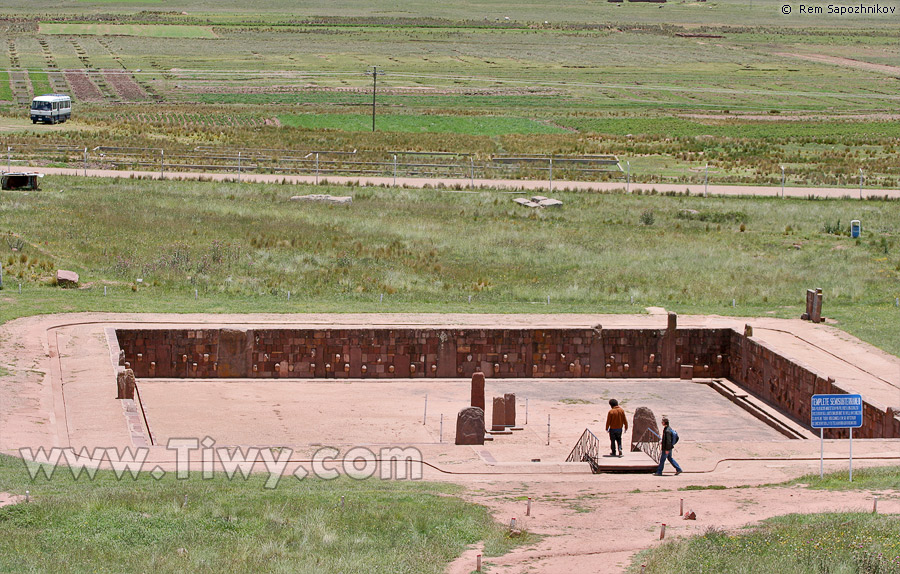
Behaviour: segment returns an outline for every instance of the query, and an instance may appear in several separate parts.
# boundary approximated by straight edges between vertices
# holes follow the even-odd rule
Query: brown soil
[[[130,73],[119,70],[103,70],[104,77],[122,99],[129,101],[141,101],[149,98],[143,88],[134,80]]]
[[[64,73],[67,81],[72,88],[77,99],[84,101],[102,101],[103,97],[98,87],[94,84],[83,70],[66,70]]]
[[[0,492],[0,507],[15,504],[24,501],[25,496],[15,495],[4,492]]]

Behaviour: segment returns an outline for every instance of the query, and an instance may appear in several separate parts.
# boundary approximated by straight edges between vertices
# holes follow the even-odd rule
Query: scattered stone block
[[[311,195],[295,196],[290,197],[291,201],[312,202],[322,202],[340,205],[347,205],[352,203],[352,196],[334,196],[327,194],[309,194]]]
[[[513,199],[514,202],[520,205],[531,208],[537,208],[560,207],[564,204],[562,201],[542,196],[533,196],[531,199],[519,197]]]
[[[57,285],[61,287],[77,287],[79,283],[79,277],[76,272],[59,269],[56,275]]]
[[[468,407],[459,411],[457,420],[456,437],[455,445],[483,445],[485,440],[485,417],[483,409],[476,407]]]

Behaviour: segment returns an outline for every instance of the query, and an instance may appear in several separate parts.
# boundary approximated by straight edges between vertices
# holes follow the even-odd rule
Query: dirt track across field
[[[131,171],[58,168],[31,166],[20,166],[16,169],[32,171],[48,175],[67,175],[114,178],[134,178],[182,180],[234,181],[261,183],[284,183],[312,185],[326,183],[343,185],[390,186],[417,188],[442,186],[450,190],[464,192],[475,190],[499,190],[517,193],[550,193],[554,191],[606,191],[623,190],[626,186],[621,182],[589,182],[530,180],[444,179],[398,177],[334,176],[255,174],[190,172]],[[694,195],[778,197],[855,198],[866,197],[900,199],[900,189],[796,187],[764,186],[719,185],[685,184],[652,184],[632,183],[627,187],[630,192],[683,193],[687,191]]]

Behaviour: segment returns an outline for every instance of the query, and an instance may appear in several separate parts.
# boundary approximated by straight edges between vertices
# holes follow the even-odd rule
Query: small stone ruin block
[[[79,277],[76,272],[59,269],[57,272],[56,277],[57,285],[64,288],[71,287],[77,287],[79,283]]]

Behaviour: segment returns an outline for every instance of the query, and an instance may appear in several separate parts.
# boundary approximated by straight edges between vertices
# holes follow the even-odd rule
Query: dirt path
[[[335,176],[254,174],[242,174],[239,179],[244,182],[265,183],[283,183],[311,185],[328,183],[343,185],[392,186],[420,188],[442,185],[450,191],[466,193],[472,190],[493,189],[516,193],[566,191],[604,191],[621,190],[626,187],[620,182],[595,182],[512,180],[404,178],[356,176],[344,177]],[[674,192],[683,193],[687,191],[694,195],[729,196],[789,197],[804,198],[810,197],[827,198],[889,197],[896,199],[900,198],[900,189],[835,188],[795,187],[765,186],[711,185],[705,188],[702,184],[646,184],[632,183],[628,189],[633,193],[654,191],[661,193]],[[134,178],[180,180],[237,181],[238,175],[234,173],[178,172],[123,171],[111,170],[57,168],[34,166],[20,166],[19,169],[50,175],[66,175],[113,178]],[[45,180],[44,187],[48,188],[52,185]]]
[[[25,497],[4,492],[0,492],[0,507],[15,504],[24,501]]]
[[[666,523],[666,539],[702,534],[707,528],[734,529],[774,516],[795,513],[872,510],[873,492],[826,492],[794,487],[683,491],[674,490],[688,485],[715,484],[715,478],[654,477],[636,476],[621,477],[597,476],[580,484],[555,484],[550,482],[509,484],[507,490],[495,484],[471,485],[466,498],[490,508],[495,517],[503,524],[516,517],[518,526],[544,537],[537,544],[517,548],[505,556],[484,559],[492,573],[511,574],[525,572],[557,573],[590,572],[617,574],[622,573],[636,553],[658,545],[661,524]],[[448,571],[452,574],[473,571],[475,566],[474,555],[471,551],[452,564]],[[900,499],[895,492],[879,500],[879,513],[900,513]],[[695,511],[696,521],[683,520],[679,513],[682,498],[685,512]],[[525,516],[526,504],[522,497],[533,497],[532,516]],[[747,482],[758,480],[759,472],[751,470]]]
[[[900,66],[896,66],[884,64],[879,64],[861,61],[848,58],[819,54],[778,53],[776,55],[823,63],[852,68],[873,72],[886,74],[895,77],[900,77]]]

